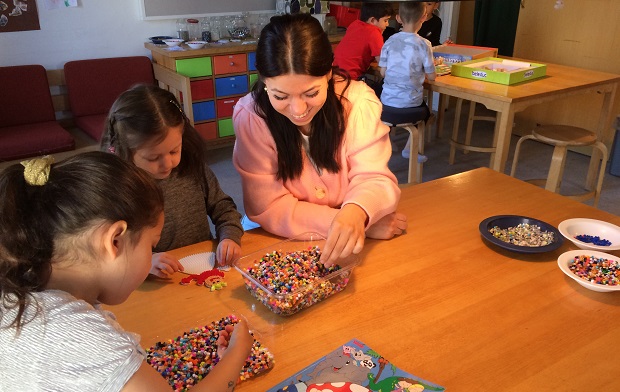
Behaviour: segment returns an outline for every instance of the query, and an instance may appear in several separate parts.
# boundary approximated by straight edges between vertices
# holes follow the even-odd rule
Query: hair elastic
[[[42,157],[20,162],[24,167],[24,177],[26,181],[29,185],[36,186],[42,186],[46,184],[49,178],[50,168],[51,170],[51,165],[54,161],[54,157],[48,155]]]

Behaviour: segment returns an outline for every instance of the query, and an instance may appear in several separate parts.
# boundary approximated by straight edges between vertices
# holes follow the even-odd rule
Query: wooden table
[[[497,120],[494,139],[497,152],[491,155],[490,168],[503,172],[508,155],[515,113],[522,111],[532,105],[540,104],[565,97],[593,92],[603,94],[603,101],[596,131],[600,140],[609,145],[613,139],[613,129],[609,126],[611,113],[617,85],[620,80],[620,75],[613,74],[554,64],[547,64],[547,71],[545,77],[531,81],[510,86],[448,75],[437,77],[435,81],[427,82],[427,87],[431,90],[447,96],[452,96],[480,103],[489,109],[497,112]],[[598,163],[598,152],[594,152],[590,167],[588,177],[588,185],[592,185],[596,176],[596,167]],[[446,100],[440,98],[438,114],[437,129],[440,135],[443,124],[443,116]]]
[[[620,226],[620,218],[485,168],[475,170],[404,188],[399,209],[408,215],[410,227],[407,234],[389,241],[368,240],[362,254],[362,263],[353,272],[351,281],[345,290],[322,302],[289,317],[278,317],[251,297],[234,269],[225,276],[229,287],[211,293],[204,287],[178,285],[183,275],[177,274],[169,282],[147,281],[122,305],[110,307],[126,329],[141,334],[143,346],[148,347],[157,341],[175,337],[179,332],[214,320],[231,312],[246,316],[259,337],[273,352],[277,363],[270,372],[239,385],[238,391],[264,391],[353,338],[358,338],[406,371],[446,387],[448,391],[551,391],[616,390],[620,359],[620,293],[600,293],[587,290],[561,272],[555,262],[561,253],[577,248],[567,240],[556,252],[528,255],[509,252],[483,241],[477,225],[488,216],[507,214],[531,216],[556,226],[563,220],[576,217],[601,219]],[[248,232],[243,238],[244,254],[269,246],[280,240],[258,229]],[[201,243],[173,252],[179,256],[212,249],[212,243]]]

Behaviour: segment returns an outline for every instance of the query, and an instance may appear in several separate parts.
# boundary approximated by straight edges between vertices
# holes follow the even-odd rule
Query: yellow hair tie
[[[48,155],[43,157],[21,162],[24,167],[24,177],[26,181],[29,185],[38,186],[42,186],[46,184],[48,180],[51,167],[51,165],[54,161],[53,157]]]

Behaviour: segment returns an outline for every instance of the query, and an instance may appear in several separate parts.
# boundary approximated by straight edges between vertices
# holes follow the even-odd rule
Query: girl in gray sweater
[[[178,260],[165,251],[215,238],[211,232],[208,219],[212,221],[216,231],[215,236],[218,241],[216,259],[219,265],[229,265],[241,255],[240,241],[243,231],[240,221],[241,217],[232,198],[223,192],[216,177],[206,162],[207,153],[205,143],[184,114],[179,103],[172,93],[153,85],[137,85],[121,94],[112,106],[109,113],[101,143],[101,149],[115,154],[143,169],[156,179],[164,194],[164,224],[161,239],[154,250],[151,273],[162,278],[183,269]]]

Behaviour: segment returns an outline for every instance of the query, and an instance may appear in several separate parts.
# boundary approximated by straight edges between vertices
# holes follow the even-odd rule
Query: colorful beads
[[[234,325],[239,321],[236,316],[230,315],[203,327],[193,329],[165,342],[159,342],[147,350],[147,362],[159,372],[168,382],[174,391],[186,391],[192,386],[206,376],[219,361],[217,353],[217,342],[220,331],[224,330],[227,325]],[[240,372],[239,380],[242,381],[271,368],[274,364],[273,355],[255,339],[254,340],[251,352]]]
[[[344,289],[348,282],[349,271],[341,271],[339,264],[328,267],[319,262],[321,252],[318,246],[313,246],[305,250],[284,253],[280,250],[268,253],[245,270],[250,279],[244,279],[249,292],[276,314],[291,315],[324,299]]]
[[[496,226],[488,230],[494,237],[511,244],[520,246],[537,247],[549,245],[554,242],[554,233],[550,231],[543,231],[539,226],[522,223],[514,227],[510,227],[506,229],[502,229]]]
[[[620,262],[613,260],[591,256],[584,255],[574,256],[574,259],[569,263],[568,267],[575,275],[592,283],[613,286],[620,284]]]
[[[602,238],[598,236],[593,236],[586,234],[581,234],[574,237],[578,240],[587,243],[592,243],[593,245],[602,246],[610,246],[612,242],[606,239]]]

